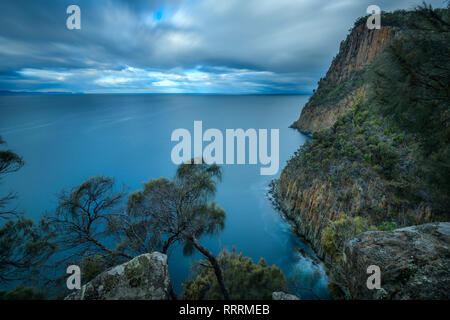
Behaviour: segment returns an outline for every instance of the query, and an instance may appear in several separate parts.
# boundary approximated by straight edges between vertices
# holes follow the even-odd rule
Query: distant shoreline
[[[312,93],[95,93],[73,92],[30,92],[8,91],[0,91],[0,96],[4,96],[41,95],[100,95],[173,95],[200,96],[308,96],[314,94]]]

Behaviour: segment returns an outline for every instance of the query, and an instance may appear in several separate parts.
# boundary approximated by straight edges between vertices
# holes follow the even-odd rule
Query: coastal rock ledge
[[[430,299],[450,299],[450,222],[441,222],[403,228],[392,231],[386,231],[366,232],[347,242],[344,247],[344,267],[346,271],[347,285],[351,296],[357,299],[411,299],[415,300]],[[381,289],[368,290],[366,283],[368,276],[366,270],[369,265],[378,265],[381,270]]]
[[[114,267],[100,274],[91,281],[84,285],[78,291],[67,296],[65,300],[165,300],[169,299],[169,291],[170,283],[167,260],[167,256],[158,252],[154,252],[138,256],[128,262]]]

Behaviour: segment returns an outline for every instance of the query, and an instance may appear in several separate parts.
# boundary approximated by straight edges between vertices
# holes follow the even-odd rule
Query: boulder
[[[272,295],[272,300],[300,300],[300,298],[294,295],[283,292],[279,291],[281,292],[273,292]]]
[[[359,299],[450,299],[450,222],[441,222],[403,228],[392,231],[386,231],[366,232],[347,242],[344,247],[344,265],[348,289],[352,298]],[[367,273],[367,268],[371,265],[379,266],[381,273],[381,289],[368,290],[367,285],[367,279],[371,275]]]
[[[167,256],[158,252],[154,252],[141,255],[123,264],[114,267],[100,274],[95,278],[86,284],[79,290],[66,297],[66,300],[165,300],[169,299],[169,291],[170,283],[167,260]]]

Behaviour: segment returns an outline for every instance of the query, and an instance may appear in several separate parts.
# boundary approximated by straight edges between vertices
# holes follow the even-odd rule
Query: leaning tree
[[[59,203],[55,211],[45,216],[45,221],[52,226],[53,230],[57,235],[58,251],[70,253],[64,259],[78,259],[86,256],[99,256],[111,262],[122,259],[131,259],[133,258],[124,247],[117,247],[110,237],[107,227],[110,220],[117,216],[121,215],[121,207],[125,194],[122,190],[116,190],[114,181],[111,177],[97,176],[88,179],[71,190],[61,192],[58,197]]]
[[[142,252],[151,249],[160,248],[165,254],[171,246],[178,242],[183,245],[183,252],[188,255],[197,250],[208,259],[212,266],[225,299],[230,299],[229,291],[226,286],[220,266],[215,256],[198,241],[202,236],[216,234],[224,229],[225,211],[211,200],[216,192],[216,185],[221,179],[222,175],[220,167],[216,165],[209,165],[204,164],[183,164],[178,167],[175,178],[171,180],[164,178],[151,180],[144,184],[144,189],[133,193],[129,196],[127,217],[117,217],[109,228],[128,240],[128,246]]]
[[[178,167],[175,178],[171,180],[164,178],[151,180],[144,184],[144,189],[130,194],[126,210],[121,205],[125,196],[124,192],[116,189],[112,178],[100,176],[91,178],[71,190],[62,192],[59,196],[59,204],[55,212],[46,216],[45,220],[53,229],[57,236],[58,250],[71,253],[65,260],[86,257],[99,257],[110,265],[119,260],[130,259],[139,254],[160,250],[165,254],[172,245],[178,242],[183,244],[183,253],[192,254],[196,249],[206,257],[212,265],[225,299],[230,297],[224,281],[221,269],[214,255],[198,241],[202,236],[216,234],[224,228],[225,212],[211,200],[216,191],[216,185],[221,179],[221,169],[216,165],[197,164],[193,165],[184,164]]]

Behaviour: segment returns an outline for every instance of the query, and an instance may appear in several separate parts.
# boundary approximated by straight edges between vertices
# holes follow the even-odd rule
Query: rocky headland
[[[303,108],[299,119],[291,126],[305,133],[312,134],[313,140],[300,147],[285,167],[279,179],[273,181],[269,193],[274,205],[290,223],[294,232],[307,241],[327,266],[330,279],[329,287],[336,298],[359,299],[450,299],[450,294],[449,215],[449,105],[448,77],[442,75],[449,72],[449,60],[442,57],[442,52],[449,50],[448,9],[433,10],[425,7],[414,11],[401,11],[382,14],[382,29],[369,31],[365,24],[366,18],[359,19],[340,48],[325,77],[320,80],[317,89]],[[369,290],[366,285],[369,265],[378,265],[381,270],[381,290]]]

